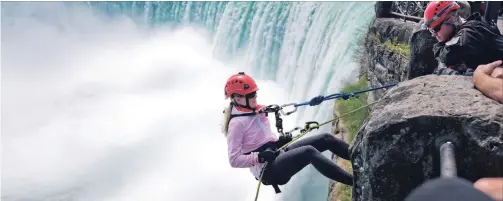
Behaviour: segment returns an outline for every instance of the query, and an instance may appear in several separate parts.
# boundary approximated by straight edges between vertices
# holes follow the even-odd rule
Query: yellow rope
[[[379,101],[375,101],[373,102],[358,108],[346,113],[339,116],[335,118],[322,123],[314,127],[310,127],[306,125],[306,128],[302,130],[301,129],[301,134],[298,135],[294,138],[288,143],[279,148],[279,150],[283,149],[306,134],[317,128],[318,128],[329,123],[337,120],[343,117],[353,113],[364,108],[374,104],[378,102]],[[263,173],[267,166],[267,162],[261,172],[260,177],[258,181],[257,189],[255,199],[255,201],[257,201],[260,187],[262,178],[263,177]]]

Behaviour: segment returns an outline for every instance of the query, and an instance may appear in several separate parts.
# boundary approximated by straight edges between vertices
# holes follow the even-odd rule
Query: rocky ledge
[[[351,147],[351,157],[355,183],[353,190],[353,201],[401,201],[416,187],[428,179],[439,176],[439,154],[435,144],[436,140],[449,136],[454,137],[456,145],[455,153],[456,157],[458,176],[473,181],[483,177],[490,177],[503,176],[503,105],[486,97],[473,87],[471,77],[457,76],[445,76],[427,75],[403,82],[388,91],[374,108],[368,119],[360,129]]]

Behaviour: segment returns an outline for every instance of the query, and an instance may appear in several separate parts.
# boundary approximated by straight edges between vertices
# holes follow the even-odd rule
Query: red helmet
[[[228,99],[231,95],[236,94],[243,96],[256,91],[258,90],[258,88],[254,80],[243,72],[239,72],[239,73],[232,76],[227,80],[225,87],[225,98]]]
[[[455,10],[460,9],[460,5],[458,4],[454,1],[431,1],[427,6],[424,13],[424,26],[430,30],[430,31],[440,25],[446,20],[447,14]]]

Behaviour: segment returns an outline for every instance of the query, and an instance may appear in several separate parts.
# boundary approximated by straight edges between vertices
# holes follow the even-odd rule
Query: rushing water
[[[352,55],[362,35],[361,31],[372,19],[374,2],[68,2],[64,3],[48,2],[2,2],[2,200],[245,200],[252,200],[256,189],[256,182],[247,169],[231,169],[228,164],[225,138],[219,131],[220,116],[223,104],[223,83],[228,76],[239,71],[244,71],[258,79],[260,90],[259,99],[266,104],[308,101],[314,95],[337,93],[346,81],[355,81],[359,65],[352,60]],[[328,180],[309,165],[282,187],[283,193],[275,196],[271,187],[262,187],[259,200],[326,201],[328,192]],[[300,126],[306,121],[324,121],[332,117],[333,102],[326,102],[317,107],[300,108],[296,115],[285,117],[285,129]],[[330,132],[329,126],[322,128],[319,132]]]

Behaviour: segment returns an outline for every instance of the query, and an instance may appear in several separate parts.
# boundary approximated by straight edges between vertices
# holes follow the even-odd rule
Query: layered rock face
[[[411,22],[404,22],[400,20],[391,18],[377,18],[371,23],[364,43],[365,53],[364,57],[366,61],[362,63],[362,68],[368,76],[369,87],[379,87],[406,79],[409,72],[409,61],[408,56],[402,55],[387,48],[383,44],[389,41],[393,41],[403,43],[408,43],[409,39],[413,33],[415,23]],[[370,92],[375,100],[379,99],[385,91],[385,89]]]
[[[471,77],[427,75],[403,82],[388,91],[374,108],[369,118],[357,135],[351,147],[351,157],[355,180],[355,185],[353,189],[353,201],[401,201],[416,187],[426,180],[439,176],[439,152],[434,144],[440,139],[448,137],[454,137],[456,146],[455,151],[458,176],[473,181],[483,177],[496,177],[503,176],[503,105],[486,97],[473,87]]]

